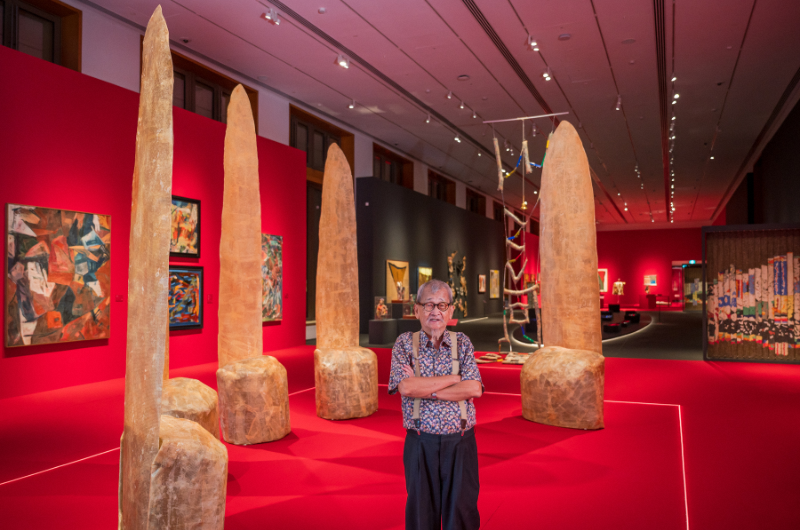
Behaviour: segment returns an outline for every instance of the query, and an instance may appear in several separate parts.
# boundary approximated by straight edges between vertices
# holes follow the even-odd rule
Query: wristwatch
[[[436,393],[437,392],[432,392],[431,396],[433,397],[431,398],[438,399]]]

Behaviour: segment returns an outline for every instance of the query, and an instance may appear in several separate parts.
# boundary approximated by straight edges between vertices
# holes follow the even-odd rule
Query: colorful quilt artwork
[[[169,329],[194,329],[203,327],[203,267],[170,266],[169,277]]]
[[[282,321],[282,236],[262,234],[262,322]]]
[[[712,345],[722,342],[738,344],[745,342],[754,342],[780,356],[789,356],[789,350],[800,348],[800,258],[789,253],[768,258],[767,263],[751,269],[737,269],[732,263],[728,270],[721,271],[709,284],[709,296],[707,301],[708,323],[708,343]]]
[[[172,195],[170,252],[171,256],[200,257],[200,201]]]
[[[57,209],[7,204],[7,259],[5,299],[5,325],[6,345],[10,347],[108,338],[110,334],[110,266],[111,216]]]

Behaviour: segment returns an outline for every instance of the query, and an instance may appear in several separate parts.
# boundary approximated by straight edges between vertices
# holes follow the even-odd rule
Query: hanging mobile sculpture
[[[509,352],[513,352],[513,343],[508,331],[509,324],[517,324],[523,326],[530,323],[528,308],[529,304],[523,301],[523,297],[534,297],[534,309],[537,325],[537,346],[542,347],[541,309],[538,297],[540,289],[538,278],[538,270],[533,276],[537,279],[529,286],[520,285],[527,266],[526,249],[524,232],[530,221],[530,217],[538,204],[538,200],[526,216],[522,219],[510,211],[506,204],[504,193],[504,181],[519,171],[522,178],[522,211],[528,211],[527,202],[525,198],[525,177],[532,172],[532,167],[542,168],[547,151],[540,164],[530,162],[530,155],[524,129],[526,120],[550,117],[555,125],[554,116],[569,114],[565,112],[538,116],[526,117],[507,120],[497,120],[483,122],[488,123],[515,121],[522,121],[522,147],[515,168],[504,175],[498,140],[496,135],[493,140],[497,166],[498,182],[498,189],[501,193],[504,211],[504,228],[506,261],[503,273],[503,336],[498,341],[498,351],[502,349],[503,343],[508,344]],[[521,266],[516,272],[513,264],[521,262]],[[549,148],[552,131],[548,138],[546,149]],[[523,317],[518,319],[517,312],[522,312]],[[512,232],[516,230],[511,236],[509,232],[509,224]]]

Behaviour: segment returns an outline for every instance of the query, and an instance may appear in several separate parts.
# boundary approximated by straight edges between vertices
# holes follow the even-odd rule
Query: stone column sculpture
[[[562,121],[553,136],[543,168],[540,207],[540,243],[542,326],[544,347],[526,361],[521,374],[521,386],[523,417],[529,420],[557,426],[586,429],[603,428],[604,359],[602,354],[594,199],[588,162],[578,133],[569,122]]]
[[[273,441],[281,438],[291,432],[286,369],[273,357],[263,355],[262,315],[261,238],[261,209],[256,138],[252,109],[244,88],[239,84],[233,91],[228,108],[224,158],[225,177],[220,247],[219,329],[218,342],[219,367],[217,374],[221,425],[223,438],[230,443],[243,445]]]
[[[167,28],[159,6],[149,20],[143,44],[141,86],[132,197],[125,390],[124,432],[121,440],[119,498],[119,528],[123,530],[145,530],[162,527],[221,530],[223,526],[227,472],[227,451],[222,444],[193,422],[162,416],[162,393],[168,313],[168,272],[173,145],[172,108],[173,73]],[[208,451],[186,446],[189,441],[184,433],[160,426],[164,422],[181,421],[189,425],[189,430],[200,431]],[[181,458],[164,458],[171,449],[180,451]],[[213,512],[218,516],[198,519],[198,515]]]
[[[329,149],[324,173],[319,235],[316,302],[317,348],[314,353],[316,406],[318,416],[325,419],[338,420],[369,416],[378,409],[377,358],[374,352],[358,346],[359,303],[355,208],[353,179],[348,162],[338,145],[332,144]]]

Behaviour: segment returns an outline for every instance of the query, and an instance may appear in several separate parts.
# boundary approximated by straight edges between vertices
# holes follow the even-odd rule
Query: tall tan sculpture
[[[173,148],[172,111],[173,73],[167,28],[159,6],[149,21],[143,44],[142,75],[132,198],[125,390],[124,432],[121,441],[119,499],[119,528],[123,530],[145,530],[158,527],[221,530],[224,517],[227,452],[224,446],[194,422],[162,416],[162,386],[165,364],[168,312],[168,271]],[[190,446],[197,430],[205,440],[203,448]],[[189,425],[182,429],[160,427],[164,421],[168,424],[177,420]],[[218,516],[197,520],[197,513],[212,513]],[[169,454],[180,454],[180,458],[169,458]],[[203,489],[202,494],[195,494],[198,487]]]
[[[588,162],[578,133],[569,122],[562,121],[553,135],[543,168],[540,207],[540,234],[542,327],[544,347],[527,360],[521,375],[523,417],[536,422],[573,428],[594,429],[603,428],[604,359],[602,355],[596,237],[594,200]]]
[[[223,202],[220,251],[219,329],[218,344],[219,366],[217,374],[220,414],[223,439],[234,444],[252,444],[278,440],[290,432],[288,384],[285,368],[273,357],[263,355],[262,315],[261,238],[261,214],[256,137],[251,105],[243,87],[239,84],[232,93],[228,109],[224,159],[225,180]]]
[[[336,420],[364,417],[374,413],[378,409],[377,356],[370,350],[358,347],[359,304],[355,208],[352,173],[343,152],[335,143],[329,149],[324,173],[319,235],[316,302],[317,348],[314,355],[315,365],[316,409],[319,417]]]

